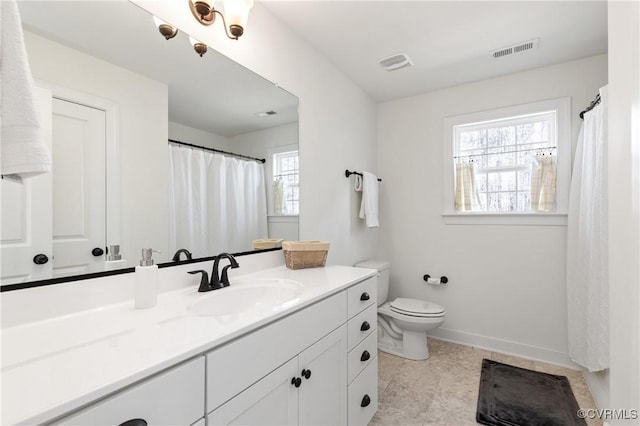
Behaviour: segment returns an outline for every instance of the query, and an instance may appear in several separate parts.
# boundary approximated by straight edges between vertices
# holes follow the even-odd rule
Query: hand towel
[[[51,171],[51,156],[40,135],[40,128],[34,90],[34,86],[26,52],[18,7],[15,0],[0,0],[0,97],[1,157],[0,174],[5,175],[13,175],[13,177],[24,178]]]
[[[378,215],[378,177],[370,172],[362,171],[362,177],[356,174],[354,183],[356,191],[363,193],[359,217],[366,220],[367,227],[371,228],[379,226]]]

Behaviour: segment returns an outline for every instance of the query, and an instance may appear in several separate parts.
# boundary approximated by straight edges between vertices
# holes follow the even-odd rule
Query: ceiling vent
[[[496,59],[506,56],[530,50],[537,48],[539,43],[539,38],[520,43],[507,47],[492,51],[491,56]]]
[[[405,53],[398,53],[400,54],[395,54],[377,61],[384,69],[388,71],[392,71],[406,67],[413,66],[413,62],[411,60]]]

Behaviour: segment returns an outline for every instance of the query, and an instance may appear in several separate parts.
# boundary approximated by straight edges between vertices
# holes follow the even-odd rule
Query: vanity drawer
[[[377,355],[364,370],[348,387],[348,425],[367,425],[377,411],[378,405],[378,385],[377,387],[378,362]]]
[[[377,330],[377,306],[375,303],[348,321],[348,347],[350,351],[366,337]]]
[[[365,368],[377,357],[377,332],[373,332],[368,336],[362,342],[349,352],[348,357],[348,383],[351,383],[360,373]]]
[[[149,425],[158,424],[191,425],[204,415],[204,389],[205,358],[201,356],[194,360],[173,368],[92,405],[54,423],[58,425],[117,425],[132,419],[144,419]]]
[[[351,318],[359,313],[364,309],[372,304],[376,304],[377,300],[377,277],[374,276],[348,289],[347,293],[348,303],[347,312],[348,310],[348,318]]]
[[[337,294],[290,315],[208,353],[207,358],[207,412],[212,411],[268,374],[282,364],[313,344],[321,337],[325,336],[345,323],[346,319],[346,291]]]

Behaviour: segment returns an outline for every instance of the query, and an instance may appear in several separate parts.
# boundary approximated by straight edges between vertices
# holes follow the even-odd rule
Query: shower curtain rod
[[[594,107],[600,103],[601,99],[600,94],[597,94],[597,95],[593,101],[591,101],[590,105],[581,112],[580,111],[579,117],[582,119],[584,119],[584,114],[589,111],[593,109]]]
[[[264,159],[258,158],[235,153],[217,149],[192,144],[172,139],[168,139],[168,142],[191,147],[194,148],[201,149],[218,153],[225,155],[233,156],[263,163],[267,161]]]

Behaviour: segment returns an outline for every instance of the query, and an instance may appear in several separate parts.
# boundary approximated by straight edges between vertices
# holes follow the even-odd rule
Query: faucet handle
[[[210,284],[209,281],[208,272],[204,270],[196,270],[192,271],[188,271],[189,274],[196,274],[200,273],[202,274],[198,291],[201,292],[206,292],[211,290]]]

